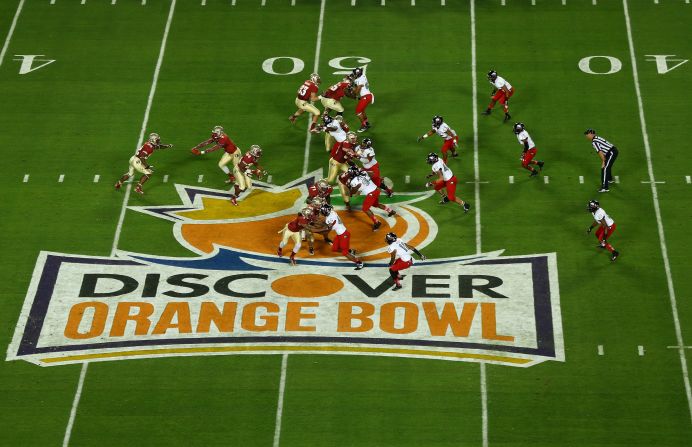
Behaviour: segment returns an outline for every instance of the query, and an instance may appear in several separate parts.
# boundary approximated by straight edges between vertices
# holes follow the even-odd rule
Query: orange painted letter
[[[154,313],[154,307],[151,303],[145,302],[120,302],[117,305],[110,333],[110,336],[123,336],[128,321],[133,321],[136,323],[135,330],[135,335],[147,335],[151,324],[149,317]],[[130,315],[130,310],[135,307],[137,311],[134,315]]]
[[[177,329],[178,334],[192,333],[189,303],[185,302],[169,302],[164,309],[152,333],[157,335],[164,334],[170,329]],[[173,322],[174,318],[177,322]]]
[[[86,339],[99,336],[103,333],[108,312],[108,306],[102,302],[93,301],[75,304],[70,310],[67,323],[63,334],[68,338],[73,339]],[[79,328],[85,313],[88,308],[93,308],[93,315],[88,330],[84,333],[79,332]]]
[[[302,307],[319,307],[319,302],[289,302],[287,305],[287,311],[285,327],[285,331],[308,331],[312,332],[316,331],[316,326],[305,326],[301,325],[301,320],[310,318],[311,319],[317,318],[315,313],[302,313]]]
[[[277,314],[281,310],[277,304],[269,302],[254,302],[246,305],[243,309],[241,321],[241,327],[246,330],[255,332],[268,331],[276,331],[278,327],[278,315],[260,315],[259,319],[265,323],[256,324],[257,312],[257,308],[263,308],[268,312]]]
[[[482,329],[482,338],[490,340],[514,341],[515,337],[511,336],[497,334],[496,309],[496,303],[481,303]]]
[[[405,334],[413,332],[418,328],[418,322],[419,310],[416,304],[409,302],[390,302],[381,306],[380,313],[380,328],[386,332],[396,334]],[[404,322],[402,328],[395,328],[396,311],[397,307],[403,309]]]
[[[234,322],[237,309],[237,302],[224,302],[223,309],[221,312],[214,302],[202,302],[201,304],[198,323],[196,331],[198,333],[208,333],[212,322],[215,325],[219,332],[233,332],[234,326]]]
[[[438,313],[437,307],[435,302],[423,302],[423,307],[430,330],[432,336],[446,336],[449,328],[456,337],[468,337],[472,323],[478,304],[472,302],[463,304],[462,311],[460,317],[457,312],[453,302],[446,302],[443,307],[441,314]]]
[[[337,328],[338,332],[365,332],[371,330],[373,327],[373,322],[370,317],[374,314],[375,306],[369,303],[361,302],[340,302],[338,309],[338,319]],[[359,326],[355,327],[352,325],[353,319],[360,321]],[[360,308],[360,312],[356,314],[353,313],[354,307]]]

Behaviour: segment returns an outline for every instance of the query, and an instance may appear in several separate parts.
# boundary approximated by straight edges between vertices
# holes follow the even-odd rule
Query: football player
[[[402,288],[401,281],[405,275],[401,275],[401,271],[413,266],[413,259],[411,255],[411,252],[415,253],[422,261],[426,261],[426,257],[414,247],[405,243],[399,239],[395,233],[391,232],[386,235],[385,240],[388,245],[387,250],[391,255],[389,263],[389,271],[390,275],[394,281],[395,285],[392,290],[396,291]]]
[[[222,148],[224,149],[224,153],[219,161],[218,166],[228,177],[225,183],[233,183],[235,179],[231,169],[228,168],[227,164],[232,161],[234,171],[237,166],[242,156],[241,150],[237,147],[224,131],[223,126],[215,126],[212,131],[211,138],[200,143],[190,150],[196,156],[210,153]],[[214,145],[208,149],[201,149],[212,144]]]
[[[328,115],[330,110],[336,111],[339,116],[343,115],[344,108],[340,101],[346,94],[347,89],[351,87],[352,82],[350,78],[346,77],[337,83],[331,86],[326,90],[323,93],[320,100],[324,108],[324,113]]]
[[[445,141],[441,149],[443,156],[443,161],[447,163],[447,152],[451,150],[453,158],[458,156],[456,149],[458,146],[458,137],[456,133],[444,120],[442,116],[437,115],[432,118],[432,129],[421,136],[418,137],[417,141],[420,142],[423,140],[436,133]]]
[[[313,210],[314,218],[306,228],[301,231],[301,237],[305,234],[303,241],[307,239],[310,255],[314,255],[314,234],[321,234],[326,244],[331,244],[331,241],[328,236],[330,230],[326,225],[324,216],[321,215],[320,210],[322,206],[328,202],[325,199],[319,196],[313,198],[311,202],[307,206]]]
[[[596,200],[590,200],[588,204],[588,211],[592,213],[594,221],[587,230],[587,234],[591,233],[594,227],[599,226],[595,234],[598,239],[599,243],[598,247],[607,249],[611,254],[611,261],[615,261],[618,257],[619,253],[608,241],[610,237],[614,232],[616,228],[616,225],[614,221],[605,211]]]
[[[538,175],[538,171],[530,165],[537,165],[541,172],[545,162],[538,160],[534,160],[537,150],[531,137],[525,128],[524,124],[520,122],[514,124],[513,130],[519,142],[519,144],[523,146],[523,152],[520,159],[523,168],[530,171],[529,178]]]
[[[249,151],[243,156],[238,165],[234,167],[234,174],[235,178],[234,191],[231,195],[230,200],[232,204],[236,206],[238,205],[237,200],[241,193],[249,189],[252,185],[252,180],[251,175],[257,176],[259,180],[268,173],[258,164],[259,160],[262,155],[262,149],[257,145],[252,145]],[[250,168],[254,165],[254,169]]]
[[[432,165],[432,172],[426,177],[429,178],[437,175],[437,180],[426,183],[425,187],[432,187],[443,197],[439,204],[443,204],[452,201],[457,203],[463,207],[464,213],[467,213],[470,209],[470,204],[455,195],[456,191],[457,179],[449,167],[434,153],[430,153],[427,157],[427,163]],[[446,188],[447,195],[445,196],[441,189]]]
[[[356,166],[351,166],[348,170],[349,178],[348,187],[351,196],[359,193],[365,197],[363,202],[362,209],[373,223],[373,231],[377,231],[380,227],[381,223],[370,209],[372,205],[385,211],[389,217],[395,216],[396,212],[387,206],[379,203],[380,190],[377,184],[371,180],[367,173],[361,170]]]
[[[361,270],[364,266],[362,261],[354,255],[350,248],[350,233],[343,224],[338,214],[334,211],[332,206],[328,204],[324,204],[320,211],[323,216],[325,216],[325,223],[330,230],[334,230],[336,232],[336,236],[332,244],[332,252],[340,252],[340,253],[356,264],[356,270]]]
[[[385,191],[388,197],[392,197],[393,193],[392,189],[386,185],[381,175],[378,161],[375,158],[375,152],[372,146],[372,140],[369,138],[364,138],[359,146],[357,146],[354,151],[358,157],[364,169],[375,184],[381,189]]]
[[[172,148],[173,144],[161,144],[160,137],[157,133],[151,133],[147,141],[129,160],[129,170],[116,182],[115,187],[116,190],[120,189],[123,183],[133,176],[135,171],[140,172],[142,176],[136,186],[134,191],[140,194],[144,194],[142,186],[149,178],[153,173],[153,166],[148,164],[148,157],[152,155],[155,150],[159,149]]]
[[[307,227],[314,218],[314,211],[309,207],[305,207],[298,213],[296,217],[284,226],[278,233],[282,234],[282,238],[277,251],[279,257],[283,257],[283,249],[291,238],[294,242],[294,246],[289,258],[291,265],[296,265],[295,255],[297,254],[301,246],[301,239],[300,235],[301,231]]]
[[[294,124],[297,118],[297,117],[306,112],[312,113],[312,122],[310,128],[310,132],[315,132],[315,130],[320,113],[317,107],[313,103],[322,97],[317,95],[319,85],[321,82],[321,77],[316,73],[312,73],[309,79],[304,82],[299,88],[297,92],[297,96],[295,100],[295,105],[299,108],[288,119]]]
[[[325,131],[325,148],[328,153],[333,149],[335,145],[346,140],[346,135],[349,130],[349,126],[343,121],[343,117],[338,115],[334,118],[325,114],[323,117],[323,125],[316,127],[317,131]]]
[[[330,153],[329,166],[329,173],[327,179],[328,182],[334,182],[340,174],[347,172],[350,165],[354,165],[353,160],[356,156],[354,150],[358,144],[357,135],[353,132],[348,132],[347,136],[345,141],[334,145]],[[339,176],[338,186],[345,205],[350,211],[350,195],[347,190],[348,180]]]
[[[511,84],[503,78],[499,76],[496,71],[490,70],[486,76],[493,87],[491,94],[491,101],[487,108],[483,113],[485,115],[490,115],[495,104],[499,101],[503,106],[505,114],[504,122],[508,121],[511,117],[509,113],[509,98],[514,94],[514,90]]]
[[[358,102],[355,112],[361,122],[361,126],[358,130],[358,132],[363,132],[369,129],[371,126],[369,122],[365,111],[368,105],[374,102],[374,96],[369,88],[369,83],[363,68],[357,67],[352,72],[350,76],[355,86],[353,92],[355,97],[358,98]]]
[[[315,198],[319,197],[323,199],[328,203],[330,203],[330,198],[333,188],[329,184],[328,179],[321,179],[311,185],[308,189],[308,197],[306,201],[309,205]]]

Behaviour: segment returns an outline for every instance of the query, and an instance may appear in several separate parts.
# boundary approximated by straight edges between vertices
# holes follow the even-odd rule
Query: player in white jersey
[[[415,253],[422,261],[426,260],[426,257],[414,247],[405,243],[399,239],[395,233],[391,232],[386,235],[385,240],[388,245],[387,250],[391,255],[389,266],[389,272],[395,284],[394,288],[391,290],[398,290],[402,288],[401,281],[404,276],[399,273],[413,265],[413,259],[411,255],[411,252]]]
[[[520,122],[514,124],[513,130],[519,142],[519,144],[523,146],[523,151],[520,160],[523,168],[530,171],[530,177],[538,175],[538,171],[530,165],[537,165],[541,172],[545,162],[538,160],[534,160],[537,150],[531,137],[526,129],[524,124]]]
[[[380,190],[377,184],[373,182],[366,172],[361,170],[356,166],[351,166],[348,171],[349,177],[348,186],[351,196],[359,193],[364,196],[364,201],[362,207],[363,212],[370,218],[373,223],[373,231],[379,230],[381,223],[370,209],[373,206],[381,209],[388,213],[388,218],[393,216],[397,213],[387,206],[379,203]]]
[[[355,112],[361,122],[361,126],[358,130],[358,132],[363,132],[369,129],[371,126],[366,115],[365,110],[369,104],[374,103],[374,96],[369,88],[369,82],[362,67],[357,67],[352,72],[350,76],[355,86],[354,89],[354,94],[358,101]]]
[[[444,117],[437,115],[432,118],[432,129],[416,139],[419,143],[423,140],[436,133],[445,141],[441,149],[444,161],[446,164],[448,156],[447,152],[451,150],[453,158],[458,156],[456,149],[458,146],[458,135],[448,124],[444,122]]]
[[[437,175],[438,179],[432,182],[427,182],[425,186],[429,187],[433,186],[434,188],[442,197],[440,204],[443,204],[452,201],[457,203],[463,207],[465,214],[470,210],[470,204],[455,195],[456,191],[457,179],[449,167],[434,153],[430,153],[427,157],[428,164],[432,165],[432,172],[426,177],[429,178]],[[447,195],[445,196],[441,189],[446,188]]]
[[[616,225],[614,221],[600,206],[599,202],[595,200],[591,200],[588,204],[588,211],[592,213],[594,221],[587,230],[587,234],[592,232],[593,228],[597,226],[599,227],[595,234],[599,241],[599,247],[607,249],[611,254],[611,261],[615,261],[619,255],[619,252],[607,241],[614,232],[616,228]]]
[[[348,125],[344,122],[342,117],[338,116],[334,118],[325,114],[323,117],[323,125],[318,127],[318,131],[325,131],[325,147],[327,152],[332,151],[336,145],[345,141],[349,130]]]
[[[358,156],[361,163],[364,169],[375,184],[379,186],[379,188],[385,191],[388,197],[392,197],[393,193],[391,187],[387,186],[385,179],[381,176],[379,164],[375,157],[375,152],[372,146],[372,140],[369,138],[364,138],[361,143],[355,148],[355,152]]]
[[[332,206],[328,204],[325,204],[321,207],[320,212],[325,218],[325,225],[330,229],[335,231],[336,235],[332,243],[332,252],[339,252],[350,260],[356,263],[356,270],[362,269],[364,265],[362,261],[353,254],[350,249],[350,233],[342,222],[338,214],[334,211]]]
[[[490,115],[495,104],[499,101],[503,106],[505,114],[504,122],[508,121],[512,117],[509,113],[509,106],[508,101],[511,96],[513,96],[515,90],[508,81],[498,75],[496,71],[490,70],[487,75],[488,80],[493,86],[493,90],[491,96],[491,101],[487,108],[483,113],[485,115]]]

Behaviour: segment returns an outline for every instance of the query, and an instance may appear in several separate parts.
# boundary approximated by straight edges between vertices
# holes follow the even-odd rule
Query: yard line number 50
[[[279,56],[266,59],[262,64],[263,71],[269,74],[283,76],[296,74],[301,72],[305,69],[305,64],[303,60],[299,58],[288,56]],[[361,56],[344,56],[331,59],[327,64],[337,70],[332,73],[338,75],[350,74],[354,68],[364,66],[371,62],[371,59]],[[347,60],[354,60],[348,64]]]

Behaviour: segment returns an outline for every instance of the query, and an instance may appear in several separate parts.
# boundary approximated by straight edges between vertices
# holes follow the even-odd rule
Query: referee
[[[602,162],[601,173],[601,188],[597,191],[602,193],[609,191],[609,185],[612,181],[612,167],[618,156],[618,148],[603,138],[596,135],[595,129],[589,128],[583,134],[591,141],[592,145]]]

